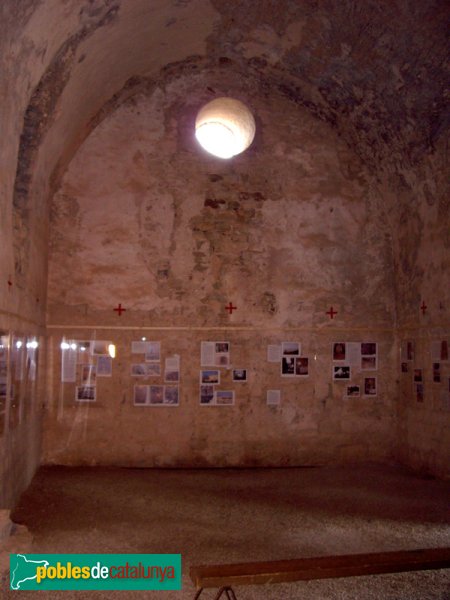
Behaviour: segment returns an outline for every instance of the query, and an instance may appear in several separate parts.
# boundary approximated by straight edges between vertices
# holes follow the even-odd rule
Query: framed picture
[[[131,352],[134,354],[145,354],[147,346],[147,342],[145,341],[132,341],[131,344]]]
[[[149,387],[150,391],[149,402],[150,405],[160,405],[164,404],[164,386],[160,385],[150,385]]]
[[[350,366],[333,366],[333,380],[339,381],[340,380],[350,380],[351,376],[351,370]]]
[[[218,353],[229,353],[230,351],[230,343],[228,342],[215,342],[215,352]]]
[[[147,376],[147,367],[146,363],[135,363],[131,364],[131,375],[135,377],[143,377]]]
[[[362,355],[361,358],[361,370],[377,370],[377,357],[376,355],[370,356]]]
[[[266,397],[266,404],[270,406],[275,406],[280,404],[281,400],[281,390],[267,390]]]
[[[96,386],[92,385],[83,385],[76,387],[76,401],[81,402],[96,402]]]
[[[97,368],[96,373],[98,377],[112,377],[112,359],[110,356],[98,355],[97,358]]]
[[[179,405],[179,389],[178,385],[166,385],[164,388],[164,404],[166,405],[175,406]]]
[[[221,367],[225,367],[229,366],[230,359],[230,355],[225,353],[226,354],[222,354],[216,353],[214,363],[215,366]]]
[[[134,388],[134,405],[139,406],[144,406],[148,404],[148,386],[144,385],[135,385]]]
[[[154,342],[150,341],[146,342],[145,351],[145,362],[160,362],[161,356],[161,343],[154,341]]]
[[[215,393],[215,397],[216,405],[233,405],[235,396],[234,395],[234,391],[217,390]]]
[[[200,404],[203,405],[212,405],[214,402],[214,386],[212,385],[201,385],[200,388]]]
[[[301,348],[301,346],[299,342],[282,342],[282,355],[285,356],[300,356]]]
[[[218,370],[202,370],[200,373],[200,380],[201,384],[209,384],[211,385],[216,384],[220,384],[220,371]]]
[[[307,357],[296,357],[295,360],[295,375],[301,377],[307,377],[309,374],[309,358]]]
[[[364,380],[364,396],[368,397],[372,397],[377,396],[377,378],[375,377],[365,377]]]
[[[346,396],[349,398],[356,397],[360,397],[360,386],[358,385],[348,385],[346,389]]]
[[[337,343],[333,343],[333,361],[345,361],[346,359],[346,344],[342,342],[335,342]]]
[[[247,380],[247,369],[233,369],[232,374],[232,378],[233,382],[246,382]]]
[[[160,363],[145,363],[146,369],[146,375],[149,377],[157,377],[161,375],[161,367]]]
[[[174,382],[179,382],[179,370],[171,369],[167,369],[165,372],[165,382],[176,383]]]
[[[295,356],[284,356],[282,357],[281,366],[281,375],[284,377],[295,376],[296,358]]]
[[[377,354],[377,343],[371,342],[362,342],[361,345],[361,355],[364,356],[376,356]]]
[[[95,385],[96,379],[96,369],[95,365],[81,365],[81,382],[82,386],[87,386],[85,385],[91,386]]]

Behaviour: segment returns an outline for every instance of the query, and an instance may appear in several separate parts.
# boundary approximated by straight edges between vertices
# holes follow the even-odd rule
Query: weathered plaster
[[[165,326],[169,331],[151,333],[182,358],[181,407],[165,415],[133,408],[129,350],[131,333],[109,332],[118,349],[114,380],[105,383],[94,408],[76,406],[72,386],[59,387],[59,363],[55,360],[53,400],[47,410],[45,460],[50,462],[157,465],[236,465],[317,464],[391,458],[394,402],[387,383],[392,380],[393,336],[390,329],[393,317],[391,246],[378,206],[380,200],[360,162],[328,126],[297,110],[280,94],[248,99],[258,123],[258,138],[249,152],[228,162],[206,156],[193,139],[192,119],[198,106],[181,105],[202,82],[200,76],[183,75],[166,85],[138,93],[105,118],[80,148],[53,199],[49,271],[49,324],[68,325],[57,330],[66,337],[78,337],[71,325]],[[247,365],[252,375],[251,383],[237,390],[237,407],[227,412],[198,406],[199,342],[214,335],[232,340],[233,364]],[[347,341],[377,340],[380,344],[379,395],[375,401],[343,399],[345,385],[331,382],[331,343],[347,329]],[[310,377],[304,382],[280,380],[279,365],[266,365],[266,345],[294,337],[300,339],[313,364]],[[279,412],[265,406],[265,389],[283,387],[283,404]],[[133,430],[125,445],[111,443],[111,428]],[[332,303],[340,311],[332,324],[325,313]],[[223,307],[231,299],[239,309],[230,317]],[[149,448],[144,441],[148,429],[158,429]],[[119,318],[113,309],[120,301],[128,310]],[[58,354],[59,337],[54,337],[53,353]],[[212,328],[200,334],[195,328]]]
[[[86,187],[111,208],[115,229],[103,230],[100,211],[92,212],[90,224],[82,203],[90,204],[85,190],[67,188],[71,170],[57,196],[59,207],[52,216],[52,250],[63,255],[62,231],[64,210],[73,228],[66,238],[67,264],[80,292],[66,295],[71,309],[54,302],[57,277],[67,280],[69,271],[52,266],[50,319],[83,324],[109,322],[103,286],[111,285],[111,299],[123,293],[134,310],[124,314],[122,322],[134,327],[153,319],[170,324],[191,320],[208,325],[221,324],[313,328],[313,332],[374,326],[392,331],[391,336],[415,338],[425,353],[430,338],[448,336],[449,289],[448,276],[449,218],[446,139],[449,117],[446,89],[448,78],[447,4],[442,2],[344,0],[340,3],[288,0],[255,2],[144,0],[47,0],[6,0],[0,4],[1,143],[0,148],[0,325],[5,330],[40,335],[45,321],[49,200],[82,142],[95,130],[73,164],[109,130],[122,111],[132,111],[144,97],[153,102],[145,124],[129,117],[142,147],[128,148],[123,123],[115,133],[122,135],[128,173],[119,167],[113,156],[95,159],[96,168],[111,168],[115,185],[101,190],[94,172]],[[232,94],[251,105],[258,120],[257,136],[250,152],[227,166],[198,155],[189,135],[197,108],[218,94]],[[399,456],[407,463],[442,475],[446,458],[441,424],[448,416],[437,401],[436,389],[419,409],[408,386],[397,396],[396,381],[390,378],[390,394],[399,400]],[[253,311],[218,314],[232,292],[240,306],[249,303]],[[24,447],[19,443],[2,454],[2,465],[15,463]],[[88,228],[101,252],[97,260],[79,235]],[[37,420],[25,427],[28,447],[38,448]],[[331,299],[339,307],[334,323],[321,321]],[[26,483],[23,477],[14,484],[7,482],[9,503]],[[40,457],[28,455],[26,472],[32,472]],[[85,282],[98,259],[101,263],[90,286]],[[416,435],[421,419],[428,423],[428,435]],[[125,255],[140,268],[141,279],[134,276]],[[422,298],[430,307],[425,317],[417,310]],[[126,237],[130,228],[136,233],[131,245]],[[280,132],[272,119],[272,112],[279,117]],[[326,397],[329,384],[318,382]],[[120,218],[115,204],[124,202]],[[100,181],[107,182],[107,173],[100,171]]]
[[[398,408],[398,452],[404,462],[426,473],[437,473],[442,476],[448,476],[448,466],[450,462],[449,406],[448,397],[450,378],[450,366],[448,361],[441,362],[441,383],[433,381],[433,360],[431,354],[431,343],[435,341],[450,340],[450,216],[448,173],[447,144],[443,141],[431,156],[413,171],[405,171],[401,190],[398,196],[398,235],[396,239],[397,268],[396,273],[399,341],[410,340],[415,341],[415,354],[409,373],[400,375],[400,390]],[[416,397],[411,371],[414,367],[423,369],[424,385],[424,401],[419,403]],[[420,309],[422,300],[427,307],[424,314]]]
[[[194,327],[171,331],[155,329],[151,331],[103,329],[95,332],[90,328],[73,330],[67,327],[53,331],[51,343],[54,362],[46,410],[43,459],[45,463],[68,464],[176,467],[273,466],[316,465],[373,461],[389,461],[393,459],[394,402],[387,382],[394,376],[393,363],[395,352],[390,334],[382,334],[377,330],[356,331],[341,335],[340,339],[351,341],[366,339],[378,340],[380,353],[379,394],[376,399],[358,398],[344,399],[345,383],[331,381],[331,345],[335,337],[333,333],[301,330],[276,330],[263,332],[258,330],[198,330]],[[131,354],[131,342],[139,339],[143,332],[150,339],[161,340],[163,359],[177,352],[181,357],[180,407],[146,408],[133,406],[133,387],[137,379],[130,376],[130,365],[137,357]],[[75,403],[75,384],[60,383],[60,339],[91,339],[95,336],[114,341],[117,351],[112,378],[99,378],[97,382],[98,400],[94,403]],[[235,389],[235,406],[215,407],[199,406],[200,341],[225,339],[231,343],[231,357],[234,368],[248,368],[248,383],[232,383],[230,370],[222,368],[220,389]],[[266,361],[267,344],[284,342],[287,338],[301,340],[304,354],[310,356],[311,376],[303,380],[280,378],[280,365]],[[282,389],[282,404],[278,407],[266,406],[266,389]],[[363,373],[354,375],[353,382],[362,383]],[[160,380],[145,380],[150,385]]]
[[[89,310],[109,310],[112,296],[128,304],[131,309],[165,324],[184,324],[186,318],[209,326],[225,319],[218,309],[231,296],[253,308],[238,318],[239,323],[263,324],[267,314],[258,304],[267,292],[285,309],[273,315],[271,323],[276,326],[320,323],[330,300],[343,308],[339,320],[347,313],[354,325],[365,322],[367,309],[377,316],[375,320],[382,325],[390,324],[393,307],[390,242],[377,214],[377,199],[364,177],[364,168],[327,128],[304,113],[294,120],[289,102],[277,95],[254,107],[259,123],[259,147],[230,163],[207,158],[196,146],[191,132],[178,132],[174,111],[181,105],[175,96],[188,95],[191,83],[187,77],[165,89],[156,88],[149,96],[142,94],[127,102],[97,128],[77,155],[53,204],[49,290],[50,319],[58,321],[57,313],[73,304],[89,305]],[[298,308],[300,301],[311,309],[301,312]],[[69,271],[74,275],[70,284],[63,273]],[[67,253],[66,239],[71,239],[72,249]],[[199,306],[207,308],[199,317]],[[357,254],[360,260],[350,263]]]

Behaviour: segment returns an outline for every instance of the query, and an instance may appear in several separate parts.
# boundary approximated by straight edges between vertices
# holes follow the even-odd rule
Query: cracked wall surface
[[[54,329],[53,352],[59,356],[58,340],[77,338],[77,326],[88,336],[106,335],[116,343],[115,376],[100,387],[96,410],[78,406],[71,386],[59,384],[60,359],[55,359],[54,387],[46,421],[45,460],[51,462],[161,466],[289,465],[391,459],[393,448],[393,397],[390,389],[395,355],[391,325],[394,313],[391,237],[383,218],[382,199],[361,162],[328,126],[304,111],[299,113],[279,91],[261,98],[249,90],[248,100],[259,126],[254,148],[229,162],[207,156],[193,139],[193,117],[199,106],[195,92],[212,78],[183,74],[169,82],[134,95],[102,121],[77,152],[52,202],[49,268],[48,325]],[[161,380],[136,380],[130,377],[132,329],[137,337],[141,327],[152,327],[147,334],[181,356],[180,408],[163,415],[133,406],[133,384],[156,384]],[[375,341],[379,343],[378,398],[347,400],[345,383],[332,380],[331,345],[338,338],[347,341]],[[199,404],[200,343],[205,339],[227,339],[232,344],[232,366],[248,368],[249,380],[244,386],[232,382],[230,368],[222,371],[221,389],[235,389],[236,409],[212,408],[213,414]],[[294,339],[302,342],[303,354],[311,359],[311,374],[305,381],[282,379],[279,365],[267,364],[266,345]],[[266,407],[266,389],[282,389],[282,404],[279,410]],[[361,384],[368,373],[356,368],[351,382]],[[120,432],[130,428],[133,432],[124,449]],[[326,312],[332,304],[338,311],[332,324]],[[238,307],[231,316],[224,309],[229,300]],[[119,301],[126,310],[120,317],[113,311]],[[148,429],[158,431],[147,444]],[[219,85],[227,86],[225,72]]]
[[[449,338],[448,240],[450,228],[448,197],[448,4],[439,1],[391,0],[296,1],[156,0],[48,0],[5,0],[0,7],[1,132],[0,157],[0,326],[5,332],[44,337],[47,317],[51,324],[70,316],[71,325],[107,321],[104,286],[130,299],[129,324],[136,327],[146,319],[180,324],[190,319],[207,327],[232,323],[253,327],[322,327],[323,306],[332,299],[339,305],[338,326],[387,327],[396,344],[395,357],[402,339],[417,339],[428,385],[424,404],[417,405],[410,379],[391,377],[389,388],[397,409],[398,443],[394,454],[415,468],[443,474],[449,442],[442,425],[448,417],[441,390],[431,379],[429,342]],[[197,108],[217,95],[232,95],[250,104],[257,119],[257,135],[250,151],[229,169],[199,159],[189,134]],[[9,442],[3,435],[1,476],[9,504],[38,464],[39,410],[31,421],[9,431]],[[230,292],[253,307],[248,313],[217,314]],[[87,216],[88,190],[111,209],[111,226],[103,223],[99,206]],[[69,279],[63,265],[63,254],[79,294],[63,289],[58,299],[58,278]],[[20,457],[27,456],[23,479],[7,475]],[[113,155],[89,155],[102,136]],[[68,189],[68,182],[78,168],[86,188]],[[98,256],[86,244],[81,233],[90,229]],[[114,159],[122,143],[128,172]],[[143,277],[134,277],[126,257],[138,265]],[[128,143],[125,122],[141,145]],[[99,178],[90,165],[79,165],[81,155],[97,166]],[[52,252],[47,304],[48,249]],[[429,307],[425,316],[417,309],[423,299]],[[139,123],[138,105],[148,121]],[[308,150],[302,149],[301,136],[308,138]],[[272,118],[275,113],[281,126],[278,132]],[[64,232],[64,219],[74,227]],[[181,300],[193,295],[191,306]],[[48,401],[44,392],[38,406]],[[124,203],[119,216],[116,202]]]

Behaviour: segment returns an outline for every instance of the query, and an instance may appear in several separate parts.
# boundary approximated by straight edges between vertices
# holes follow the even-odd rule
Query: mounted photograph
[[[160,362],[161,358],[161,343],[158,341],[146,342],[145,351],[145,362]]]
[[[164,388],[164,405],[170,405],[174,406],[179,404],[179,389],[178,385],[166,385]]]
[[[295,358],[295,375],[299,377],[307,377],[309,374],[309,358],[307,357],[299,357]]]
[[[148,404],[148,386],[144,385],[135,385],[134,388],[133,401],[134,405],[136,405],[140,406]]]
[[[349,380],[351,377],[351,370],[350,366],[333,366],[333,380]]]
[[[364,379],[364,396],[376,396],[377,394],[377,378],[375,377],[367,377],[365,378]]]
[[[201,384],[220,384],[220,371],[218,370],[201,370],[200,373],[200,380]]]
[[[90,385],[84,385],[82,386],[76,386],[76,401],[83,402],[96,402],[96,386]]]
[[[200,388],[200,404],[203,405],[212,405],[214,402],[214,386],[212,385],[201,385]]]
[[[299,342],[282,342],[282,352],[283,356],[299,356],[301,352],[301,346]]]
[[[222,390],[217,390],[215,393],[215,400],[217,405],[233,405],[234,403],[235,395],[234,391]]]
[[[164,386],[160,385],[150,385],[149,388],[150,388],[149,403],[151,405],[162,405],[164,402]]]
[[[360,386],[358,385],[348,385],[346,389],[346,395],[348,398],[353,397],[360,397]]]
[[[296,364],[294,355],[293,357],[283,356],[281,363],[281,375],[284,377],[291,376],[295,376],[295,368]]]
[[[342,342],[335,342],[337,343],[333,343],[333,361],[344,361],[346,358],[346,344]]]
[[[247,380],[247,369],[233,369],[232,374],[232,378],[233,382],[246,382]]]

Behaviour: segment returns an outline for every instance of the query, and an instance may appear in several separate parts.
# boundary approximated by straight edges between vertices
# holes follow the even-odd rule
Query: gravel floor
[[[37,592],[41,599],[68,600],[194,599],[194,588],[187,575],[190,564],[201,564],[297,558],[309,556],[450,546],[450,482],[421,478],[400,468],[369,465],[350,468],[321,468],[182,470],[42,467],[12,514],[13,521],[25,525],[34,537],[30,553],[181,553],[183,562],[183,590],[178,592],[82,592]],[[450,569],[418,573],[409,573],[236,588],[238,600],[416,600],[450,600]],[[35,592],[8,591],[4,573],[0,594],[1,599],[28,600]],[[212,600],[216,593],[211,589],[202,595],[202,600]]]

